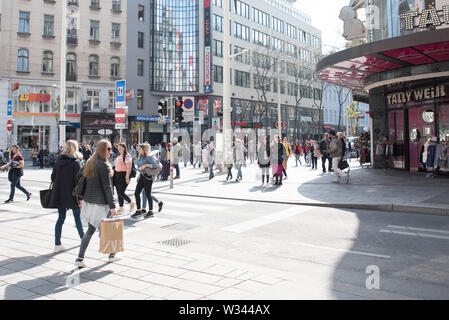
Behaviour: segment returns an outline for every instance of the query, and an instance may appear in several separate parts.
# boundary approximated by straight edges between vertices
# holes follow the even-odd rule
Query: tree
[[[345,109],[347,109],[347,113],[349,120],[348,127],[350,122],[351,126],[352,132],[352,136],[356,136],[359,125],[359,118],[360,114],[359,109],[359,103],[353,102]]]

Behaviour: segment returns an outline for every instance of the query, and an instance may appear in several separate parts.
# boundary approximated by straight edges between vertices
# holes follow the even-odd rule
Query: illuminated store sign
[[[442,10],[437,10],[433,8],[423,10],[421,14],[417,11],[413,11],[406,13],[401,14],[400,18],[405,20],[405,30],[412,30],[415,28],[419,28],[423,29],[429,26],[440,26],[443,24],[449,24],[449,6],[443,6]],[[417,25],[415,22],[419,17],[419,22]]]
[[[405,92],[401,92],[392,94],[387,96],[388,102],[389,105],[409,103],[409,102],[414,101],[418,102],[419,101],[429,100],[447,96],[447,88],[443,85],[433,86],[435,87],[422,88],[414,90],[409,90]]]
[[[41,102],[46,103],[50,102],[51,98],[51,95],[49,94],[41,94],[27,93],[24,93],[20,94],[20,101],[23,102]]]

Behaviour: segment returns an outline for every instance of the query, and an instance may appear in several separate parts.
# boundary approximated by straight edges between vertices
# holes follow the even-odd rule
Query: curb
[[[240,201],[264,203],[294,205],[329,208],[350,209],[373,211],[382,211],[412,214],[434,215],[439,216],[449,216],[449,209],[447,208],[424,207],[416,206],[408,206],[389,204],[361,204],[329,203],[300,202],[296,201],[288,201],[280,200],[282,201],[268,200],[228,197],[210,196],[200,195],[196,195],[181,193],[159,192],[153,192],[156,194],[177,195],[181,196],[201,198],[205,198],[221,200],[227,200]]]

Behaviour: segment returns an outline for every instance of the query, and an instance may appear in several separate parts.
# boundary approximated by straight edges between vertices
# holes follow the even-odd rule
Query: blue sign
[[[12,116],[12,100],[8,100],[7,107],[7,116],[10,117]]]
[[[210,85],[206,85],[205,88],[205,93],[212,93],[212,86]]]
[[[191,109],[193,106],[193,101],[191,99],[187,99],[186,101],[185,99],[184,105],[186,109]]]
[[[118,106],[122,106],[126,105],[126,80],[115,81],[116,87],[116,105]]]
[[[135,121],[150,122],[158,122],[159,118],[160,117],[154,116],[136,116],[135,119]],[[170,122],[168,116],[166,119],[165,117],[165,122]]]

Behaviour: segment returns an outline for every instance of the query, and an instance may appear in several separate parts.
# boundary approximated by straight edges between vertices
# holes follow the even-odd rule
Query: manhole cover
[[[159,244],[167,246],[178,247],[184,246],[191,243],[191,241],[190,240],[186,240],[174,238],[168,240],[156,242]]]
[[[175,223],[170,225],[161,227],[161,228],[172,229],[170,230],[184,231],[191,230],[197,227],[197,226],[186,224],[179,223]]]

